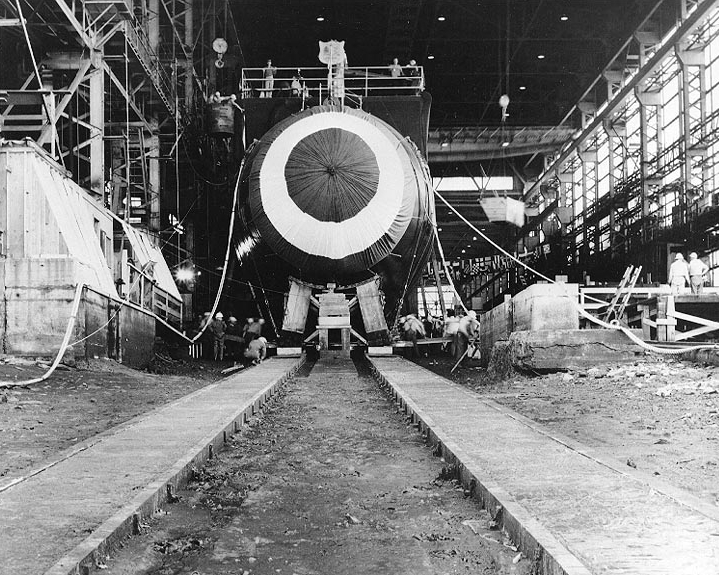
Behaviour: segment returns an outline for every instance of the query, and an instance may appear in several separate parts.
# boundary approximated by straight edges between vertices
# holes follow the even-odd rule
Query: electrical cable
[[[566,295],[570,302],[585,319],[604,328],[620,331],[639,346],[655,353],[669,355],[678,355],[683,353],[705,349],[719,349],[719,344],[709,344],[690,346],[674,349],[670,349],[650,344],[638,337],[629,329],[619,324],[616,320],[612,323],[608,323],[590,314],[580,306],[567,291]],[[493,241],[470,222],[440,194],[435,190],[435,195],[466,224],[475,232],[492,246],[530,272],[544,280],[550,283],[565,286],[564,282],[557,282],[531,267]],[[451,286],[455,293],[461,301],[447,270],[446,262],[439,243],[439,238],[437,234],[437,241],[440,248],[440,254]],[[595,300],[605,304],[605,300]]]
[[[244,156],[239,168],[234,189],[232,207],[230,211],[230,219],[227,244],[220,283],[210,314],[210,318],[214,317],[217,308],[223,291],[227,274],[229,260],[231,252],[239,193],[241,175],[244,167],[245,159]],[[210,325],[210,320],[203,325],[198,333],[190,340],[194,343],[202,336]]]
[[[78,284],[76,288],[71,310],[71,314],[66,327],[65,333],[58,352],[53,362],[48,370],[43,375],[38,378],[22,381],[0,381],[0,388],[14,387],[21,386],[26,386],[44,381],[53,373],[61,361],[66,349],[67,349],[69,340],[74,328],[81,299],[85,284]]]

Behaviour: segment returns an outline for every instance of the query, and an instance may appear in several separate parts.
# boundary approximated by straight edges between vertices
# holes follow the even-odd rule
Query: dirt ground
[[[492,381],[476,360],[466,360],[453,374],[449,374],[454,362],[447,354],[415,360],[421,365],[517,412],[565,436],[573,438],[594,449],[603,457],[611,458],[687,490],[719,507],[719,368],[672,359],[668,356],[650,356],[631,364],[603,365],[586,370],[540,375],[516,375],[503,381]]]
[[[449,373],[454,360],[444,354],[416,360],[422,365],[514,410],[565,436],[573,437],[606,456],[690,491],[713,505],[719,505],[719,368],[659,357],[649,357],[630,365],[608,365],[581,371],[543,375],[516,375],[504,381],[492,381],[476,360],[466,360],[454,374]],[[0,389],[0,485],[52,459],[59,452],[127,420],[195,390],[221,377],[220,370],[228,365],[210,362],[157,360],[154,373],[134,371],[110,361],[97,361],[83,369],[70,368],[56,373],[46,382],[26,388]],[[234,478],[210,466],[182,499],[206,515],[203,525],[238,531],[239,527],[216,512],[234,505],[225,487],[236,484],[249,500],[255,532],[243,532],[249,549],[262,548],[266,536],[262,507],[298,478],[294,448],[306,443],[306,433],[320,433],[318,441],[340,451],[344,448],[312,419],[302,419],[284,431],[289,415],[278,408],[268,416],[273,432],[257,426],[233,439],[238,446],[228,455],[233,465],[239,462],[249,466]],[[397,512],[396,529],[408,528],[415,543],[402,549],[416,555],[425,545],[423,560],[430,562],[446,552],[432,546],[442,542],[447,524],[426,522],[442,516],[429,511],[450,509],[466,502],[449,478],[440,480],[441,462],[435,461],[407,481],[399,494],[395,485],[391,495],[374,494],[375,500],[353,497],[345,504],[345,514],[333,518],[346,544],[364,530],[382,535],[379,540],[358,539],[368,545],[383,544],[396,534],[383,523],[368,521],[365,514],[390,498],[384,510]],[[209,552],[207,531],[204,535],[161,530],[152,535],[152,556],[161,556],[167,565],[146,573],[193,573],[169,568],[180,547],[182,556]],[[445,556],[464,567],[462,550],[468,536],[473,544],[499,535],[488,528],[490,519],[477,514],[453,525]],[[386,440],[375,436],[360,450],[366,459],[353,464],[341,458],[344,476],[331,479],[353,481],[372,476],[361,469]],[[0,359],[0,381],[38,377],[47,367],[33,363]],[[297,540],[297,525],[286,525],[284,552],[296,552],[294,545],[310,547],[322,558],[339,551]],[[415,431],[407,428],[405,438],[410,459],[425,460],[426,450]],[[333,455],[317,453],[310,468],[301,473],[313,473],[323,478],[333,467]],[[261,572],[248,561],[241,571],[216,569],[213,573],[270,573],[269,560]],[[263,470],[280,440],[286,447],[270,472]],[[283,402],[301,394],[302,380],[298,378],[298,390],[290,391]],[[183,516],[179,506],[172,506],[170,515]],[[327,489],[328,498],[342,490],[335,486]],[[323,500],[302,499],[308,508]],[[287,486],[273,478],[283,472]],[[417,500],[429,506],[414,511]],[[220,552],[213,542],[212,557]],[[490,548],[502,544],[488,542]]]
[[[179,398],[218,379],[222,368],[231,365],[211,362],[188,362],[157,359],[151,367],[156,373],[133,370],[110,360],[94,360],[81,368],[64,367],[53,374],[44,382],[26,387],[15,387],[0,389],[0,486],[10,478],[22,474],[23,470],[40,465],[59,452],[163,404]],[[0,359],[0,381],[25,381],[42,376],[49,367],[44,363],[13,358]],[[172,372],[173,376],[162,372]]]
[[[498,574],[528,574],[532,562],[522,557],[477,503],[466,497],[451,468],[432,455],[432,450],[366,372],[359,377],[351,361],[336,361],[328,368],[316,366],[310,380],[299,375],[288,382],[264,416],[233,437],[230,446],[197,474],[189,486],[179,494],[181,498],[147,523],[143,535],[132,537],[121,551],[107,561],[106,575],[267,575],[281,573],[300,575],[354,575],[360,572],[375,575]]]

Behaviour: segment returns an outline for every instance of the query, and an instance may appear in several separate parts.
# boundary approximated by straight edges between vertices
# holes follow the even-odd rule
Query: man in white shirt
[[[689,280],[688,266],[681,253],[676,253],[675,260],[671,265],[669,269],[668,280],[669,286],[670,284],[672,294],[680,294]]]
[[[703,293],[704,278],[709,269],[709,268],[702,260],[698,258],[697,253],[692,252],[689,257],[690,257],[689,266],[688,264],[691,292],[693,294],[699,294]]]

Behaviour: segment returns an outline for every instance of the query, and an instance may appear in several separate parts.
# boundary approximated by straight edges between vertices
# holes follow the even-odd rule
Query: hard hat
[[[230,316],[228,319],[229,322],[237,322],[237,320],[234,316]]]
[[[476,319],[476,313],[474,310],[470,310],[469,312],[468,310],[467,316],[473,319]]]
[[[683,260],[684,258],[682,254],[681,253],[679,253],[675,255],[675,260]]]
[[[696,252],[692,252],[689,257],[692,259],[694,259],[698,257],[697,253]]]
[[[223,319],[224,316],[223,315],[221,312],[218,312],[215,317],[217,319]]]

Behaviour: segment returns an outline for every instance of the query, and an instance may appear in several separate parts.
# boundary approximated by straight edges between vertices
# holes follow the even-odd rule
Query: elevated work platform
[[[571,439],[552,433],[530,420],[491,401],[483,400],[469,391],[409,362],[396,358],[372,358],[377,379],[388,386],[399,404],[431,441],[439,444],[446,460],[457,464],[465,487],[492,513],[498,523],[509,532],[524,554],[536,564],[533,572],[576,575],[604,574],[713,575],[719,572],[719,509],[685,492],[615,461],[599,458],[588,448]]]

